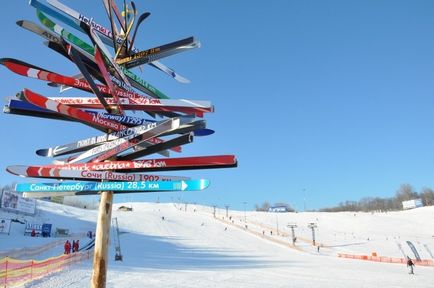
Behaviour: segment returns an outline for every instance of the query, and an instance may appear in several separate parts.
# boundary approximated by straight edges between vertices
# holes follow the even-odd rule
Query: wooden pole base
[[[108,259],[108,251],[110,230],[113,199],[113,192],[102,192],[101,195],[96,231],[95,240],[94,254],[93,267],[93,273],[91,281],[91,288],[106,288],[106,282]]]

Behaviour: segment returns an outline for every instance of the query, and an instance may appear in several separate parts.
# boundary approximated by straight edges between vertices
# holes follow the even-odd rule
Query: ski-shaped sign
[[[9,103],[4,106],[3,112],[8,114],[21,115],[50,119],[69,121],[75,121],[75,120],[49,110],[44,109],[27,102],[14,99],[9,99]],[[89,110],[83,110],[86,112],[93,115],[98,118],[113,120],[127,126],[136,126],[155,122],[155,120],[148,120],[138,117],[126,115],[116,115]],[[193,132],[195,136],[206,136],[214,133],[214,130],[206,128],[206,120],[197,120],[190,123],[183,123],[179,128],[163,134],[161,136]],[[52,157],[56,155],[51,155],[48,149],[40,149],[46,151],[41,154],[37,153],[38,155],[46,157]],[[189,116],[182,116],[181,119],[182,119]]]
[[[187,38],[170,43],[138,52],[130,56],[124,58],[120,58],[116,59],[116,63],[124,65],[127,68],[133,68],[153,61],[191,49],[200,47],[200,43],[192,37]]]
[[[206,101],[193,101],[181,99],[177,100],[171,99],[148,99],[144,98],[140,100],[133,100],[126,98],[120,98],[120,106],[126,110],[132,110],[156,112],[176,111],[188,114],[194,114],[199,117],[203,117],[203,114],[207,112],[214,112],[214,107]],[[68,105],[71,107],[93,109],[103,109],[104,107],[99,100],[93,97],[48,97],[48,99],[54,100],[60,103]],[[105,101],[110,105],[116,102],[111,98],[106,98]]]
[[[106,128],[108,130],[120,131],[129,128],[126,126],[110,120],[98,118],[93,115],[81,110],[58,102],[47,98],[43,96],[33,92],[25,88],[22,92],[17,94],[18,99],[24,100],[39,107],[53,111],[74,119],[78,121],[89,125],[93,127],[97,126],[98,127]]]
[[[94,115],[81,110],[58,102],[47,98],[43,96],[33,92],[25,88],[22,92],[17,94],[17,97],[22,100],[28,101],[30,103],[39,106],[39,107],[53,111],[74,119],[85,124],[95,127],[104,128],[108,131],[118,131],[127,129],[128,127],[111,120],[99,118]],[[165,141],[156,137],[149,139],[149,143],[156,144],[164,142]],[[181,151],[180,147],[170,149],[177,152]]]
[[[17,25],[46,39],[53,42],[60,43],[61,41],[60,37],[53,32],[39,26],[33,22],[25,20],[20,20],[16,22]]]
[[[90,73],[84,63],[81,59],[79,53],[75,48],[68,44],[68,54],[74,62],[79,69],[81,73],[84,77],[90,88],[102,105],[105,110],[109,113],[114,112],[113,114],[122,114],[123,110],[119,107],[119,103],[117,103],[118,97],[115,98],[112,105],[109,105],[103,95],[99,90],[97,85],[94,81]]]
[[[99,181],[103,180],[108,181],[171,181],[190,180],[190,177],[155,175],[151,174],[131,173],[120,173],[109,171],[93,171],[75,170],[57,169],[59,168],[36,169],[30,166],[16,165],[6,167],[6,169],[9,173],[23,177],[25,177],[55,179],[83,180],[92,181]]]
[[[154,122],[145,122],[145,124],[138,126],[115,132],[109,134],[105,134],[98,136],[91,137],[67,144],[55,146],[50,148],[40,149],[36,151],[36,154],[46,157],[54,157],[83,151],[104,143],[110,141],[115,140],[119,138],[128,137],[134,134],[136,136],[158,125],[158,123]],[[192,122],[194,118],[188,117],[179,118],[182,129],[186,129],[191,126],[193,129],[200,126],[194,125],[196,121]],[[173,129],[175,132],[181,129]],[[167,134],[167,132],[162,134]]]
[[[237,161],[235,155],[217,155],[215,156],[206,156],[192,157],[172,158],[166,159],[162,158],[156,159],[148,159],[128,161],[116,161],[92,163],[78,163],[58,165],[29,166],[33,169],[38,169],[52,168],[74,170],[102,171],[111,170],[127,172],[165,171],[205,169],[224,168],[237,167]]]
[[[64,116],[49,110],[41,108],[25,101],[21,101],[16,99],[9,99],[9,103],[5,107],[4,112],[7,113],[21,115],[33,116],[42,118],[53,119],[72,121],[76,121],[73,119],[67,118]],[[148,120],[138,117],[127,115],[119,115],[111,114],[99,111],[87,110],[83,110],[86,112],[93,115],[98,118],[112,120],[124,125],[129,126],[136,126],[155,122],[155,120]],[[200,121],[205,121],[203,120],[197,120]]]
[[[124,74],[120,69],[118,64],[117,63],[113,61],[113,58],[108,50],[96,32],[95,28],[87,25],[83,23],[81,23],[81,25],[83,29],[89,36],[92,40],[93,42],[100,51],[102,55],[106,56],[105,57],[111,65],[111,67],[115,70],[117,74],[122,80],[125,83],[129,86],[131,86],[131,85],[128,80]]]
[[[70,163],[75,163],[84,159],[100,154],[102,154],[90,160],[90,162],[99,162],[105,160],[134,146],[153,137],[155,137],[169,130],[176,129],[178,128],[180,123],[179,119],[175,119],[171,118],[160,123],[153,123],[154,125],[138,131],[137,132],[124,137],[113,140],[99,146],[93,148],[83,153],[67,162]]]
[[[102,34],[103,36],[102,40],[109,45],[113,45],[111,31],[103,26],[98,24],[93,21],[93,18],[89,18],[58,2],[50,1],[50,5],[57,5],[58,11],[38,0],[31,0],[30,5],[43,12],[49,15],[82,32],[86,32],[80,27],[80,22],[83,22],[94,27],[99,27],[98,32]],[[174,70],[157,61],[150,63],[153,67],[161,71],[170,76],[176,80],[182,83],[188,83],[189,81],[175,72]],[[119,37],[115,40],[119,43],[123,40]],[[72,19],[59,11],[66,13],[74,19]],[[139,49],[133,48],[133,52],[139,52]]]
[[[38,17],[42,24],[46,26],[53,33],[59,38],[55,41],[52,41],[45,33],[40,34],[39,28],[32,26],[36,24],[26,21],[26,29],[27,29],[49,40],[48,46],[69,59],[70,58],[63,50],[53,46],[55,44],[60,45],[62,44],[62,38],[68,41],[68,43],[74,46],[84,57],[92,62],[94,70],[96,66],[94,55],[95,53],[94,47],[88,44],[73,34],[67,31],[59,25],[53,22],[41,12],[37,11]],[[120,69],[129,80],[133,86],[143,92],[148,94],[153,97],[163,99],[168,99],[170,98],[161,91],[129,70],[121,66]],[[49,44],[53,42],[53,45]]]
[[[115,88],[115,96],[122,97],[119,102],[114,99],[105,99],[103,104],[93,97],[79,97],[73,98],[69,97],[57,98],[55,100],[65,104],[73,105],[78,108],[104,109],[108,105],[116,105],[119,103],[125,109],[159,112],[170,111],[176,111],[185,113],[202,115],[203,112],[213,112],[215,107],[208,101],[177,99],[155,99],[146,97],[137,93],[123,90],[119,88]],[[81,80],[55,73],[16,59],[6,58],[1,58],[0,63],[12,71],[20,75],[66,85],[87,91],[93,91],[88,81]],[[95,84],[99,92],[107,96],[110,96],[110,90],[107,86]]]
[[[100,191],[124,191],[147,192],[156,191],[154,192],[163,191],[198,191],[206,189],[209,185],[209,180],[205,179],[198,179],[198,180],[164,181],[150,181],[112,182],[69,182],[47,183],[22,183],[16,184],[15,189],[18,192],[51,192]]]
[[[107,134],[91,137],[67,144],[55,146],[55,147],[44,149],[40,149],[36,151],[36,154],[46,157],[52,157],[74,153],[86,150],[109,141],[115,140],[119,138],[128,137],[132,135],[136,135],[139,133],[143,133],[148,130],[157,125],[156,123],[146,123],[146,124]]]
[[[136,150],[132,152],[120,155],[116,157],[116,160],[122,161],[127,160],[132,160],[163,151],[170,149],[174,147],[178,147],[193,142],[193,133],[187,133],[177,137],[173,138],[163,143],[152,145],[147,144],[149,143],[143,143],[135,146]]]

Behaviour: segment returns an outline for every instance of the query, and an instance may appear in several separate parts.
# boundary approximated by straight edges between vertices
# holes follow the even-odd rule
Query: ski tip
[[[24,21],[23,20],[19,20],[15,22],[17,23],[16,24],[21,27],[23,26]]]
[[[177,81],[184,84],[188,84],[192,82],[190,80],[179,75],[174,72],[173,71],[172,76],[172,77]]]
[[[47,157],[49,154],[49,149],[37,149],[39,150],[35,151],[36,154],[40,156]]]
[[[207,136],[215,133],[215,131],[211,129],[203,128],[205,129],[197,129],[193,131],[195,137],[196,136]]]
[[[13,166],[8,166],[5,170],[11,174],[13,174],[19,176],[24,176],[25,174],[26,166],[16,165],[11,165]]]
[[[53,82],[49,82],[48,84],[47,82],[47,86],[52,87],[56,87],[56,88],[61,86],[62,85]]]

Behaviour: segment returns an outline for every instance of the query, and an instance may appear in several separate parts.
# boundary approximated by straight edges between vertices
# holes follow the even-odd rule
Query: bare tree
[[[414,191],[413,187],[409,184],[402,184],[398,190],[396,191],[394,205],[394,209],[398,210],[402,209],[402,201],[406,201],[418,198],[418,194]]]
[[[420,192],[420,197],[424,206],[429,206],[434,205],[434,191],[430,188],[423,188],[421,194]]]
[[[255,210],[258,211],[268,211],[270,207],[270,206],[269,202],[265,201],[264,201],[261,206],[258,206],[256,203],[255,208]]]

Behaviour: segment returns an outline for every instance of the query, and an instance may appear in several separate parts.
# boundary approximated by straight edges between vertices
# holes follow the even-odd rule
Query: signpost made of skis
[[[115,0],[102,0],[111,28],[106,28],[88,17],[56,0],[30,0],[29,4],[36,9],[36,15],[42,26],[26,20],[18,20],[17,25],[44,38],[48,47],[66,58],[64,65],[75,65],[78,74],[70,76],[55,73],[57,67],[42,68],[17,59],[1,58],[0,64],[20,75],[49,82],[49,87],[59,88],[60,92],[81,90],[90,93],[88,97],[56,97],[44,96],[28,89],[17,88],[16,99],[10,99],[3,112],[10,114],[68,121],[58,121],[60,129],[72,122],[81,123],[98,130],[95,136],[85,138],[77,136],[71,143],[62,145],[56,143],[50,148],[35,147],[36,154],[53,163],[27,165],[11,165],[6,169],[10,173],[23,177],[51,179],[51,183],[18,183],[14,189],[27,197],[35,198],[62,195],[101,195],[95,241],[91,287],[106,287],[108,240],[110,229],[113,194],[185,191],[201,191],[210,186],[209,179],[192,179],[187,176],[169,176],[157,174],[162,171],[226,168],[237,167],[237,158],[233,155],[219,155],[169,158],[171,152],[182,153],[182,146],[193,142],[194,137],[212,135],[214,131],[208,128],[204,117],[206,113],[214,113],[214,108],[210,101],[190,99],[173,99],[129,70],[141,65],[150,65],[181,83],[190,81],[160,62],[164,58],[200,48],[200,42],[194,37],[175,39],[165,44],[144,49],[137,49],[138,29],[151,13],[145,12],[139,15],[134,2],[129,3],[132,13],[132,17],[122,17]],[[87,39],[82,39],[67,31],[71,28],[86,34]],[[136,111],[150,117],[143,117],[130,113]],[[159,153],[163,158],[146,158]]]

